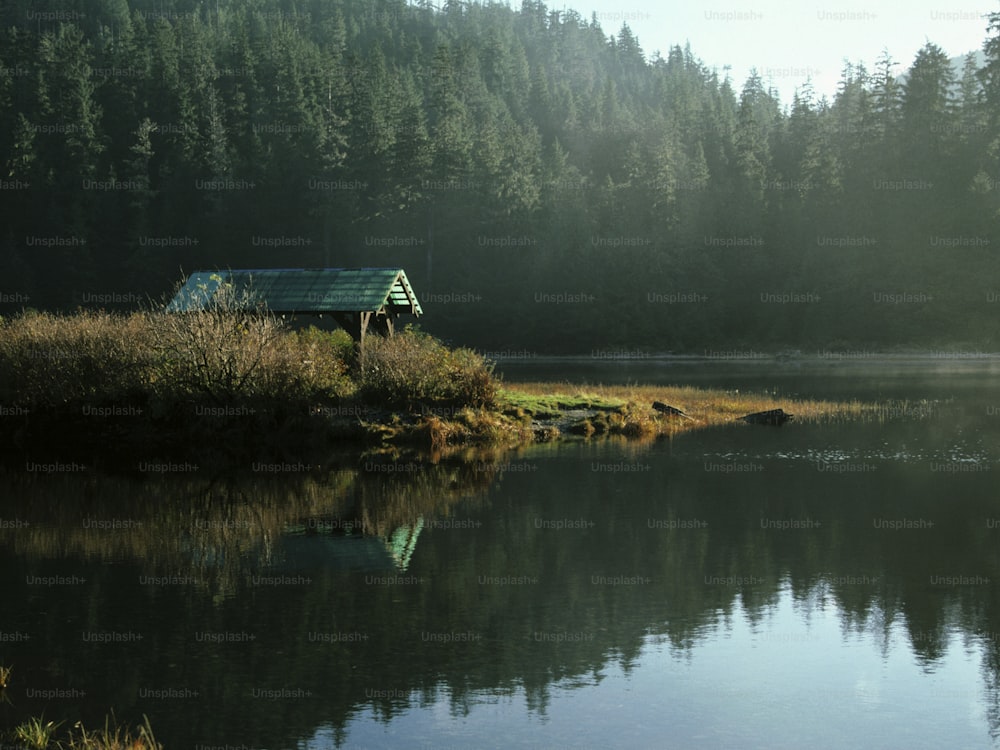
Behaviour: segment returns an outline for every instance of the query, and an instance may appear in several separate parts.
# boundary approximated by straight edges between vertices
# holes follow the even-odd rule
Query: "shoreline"
[[[533,363],[572,363],[579,358],[536,357],[525,349],[483,353],[465,348],[451,348],[418,328],[408,327],[390,337],[371,336],[362,351],[344,330],[290,329],[286,322],[269,314],[254,314],[224,307],[182,315],[151,311],[120,315],[85,312],[64,316],[36,312],[0,322],[0,444],[11,457],[71,461],[87,455],[100,464],[120,457],[218,463],[251,457],[264,463],[292,462],[324,450],[344,450],[363,454],[405,448],[434,452],[471,447],[503,450],[545,442],[607,436],[646,441],[731,422],[750,414],[784,407],[800,421],[860,415],[861,404],[776,399],[773,395],[669,386],[571,384],[563,381],[509,382],[494,370],[529,354]],[[770,365],[777,361],[798,367],[800,350],[786,350],[775,355],[735,349],[705,353],[754,355],[738,361]],[[590,361],[605,364],[627,355],[635,362],[641,352],[621,349],[592,349]],[[709,362],[697,355],[666,355],[646,360],[667,365]]]
[[[249,456],[262,465],[297,465],[324,451],[363,456],[407,451],[436,458],[468,451],[511,452],[538,444],[616,438],[642,443],[724,425],[743,425],[742,415],[781,408],[796,416],[791,424],[871,418],[886,414],[887,405],[780,398],[773,395],[684,386],[626,385],[582,385],[548,381],[504,384],[493,408],[453,407],[414,403],[409,410],[354,402],[308,408],[257,407],[247,403],[210,408],[201,405],[159,416],[138,407],[79,405],[72,411],[27,411],[4,420],[8,424],[1,440],[8,458],[28,459],[44,474],[50,461],[88,465],[83,455],[96,455],[101,464],[114,464],[116,458],[137,468],[157,458],[171,466],[244,464]],[[660,413],[652,407],[657,400],[682,411],[684,416]]]
[[[528,363],[548,364],[571,363],[577,364],[586,362],[603,363],[649,362],[669,364],[748,363],[774,364],[779,363],[817,363],[844,362],[889,363],[951,361],[969,361],[1000,362],[1000,352],[915,350],[902,352],[872,351],[862,349],[826,350],[803,352],[798,350],[760,351],[753,349],[742,350],[736,349],[718,350],[713,353],[694,354],[665,352],[652,353],[625,349],[594,350],[589,354],[543,355],[527,352],[505,356],[498,351],[492,358],[498,365]]]

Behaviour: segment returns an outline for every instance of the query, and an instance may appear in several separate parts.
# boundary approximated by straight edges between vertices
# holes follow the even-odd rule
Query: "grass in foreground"
[[[163,746],[155,738],[148,717],[143,716],[143,723],[134,729],[124,725],[119,725],[113,716],[105,718],[104,728],[89,732],[79,721],[70,729],[64,738],[56,739],[54,735],[63,722],[45,721],[44,717],[30,719],[16,727],[11,734],[14,742],[31,750],[46,750],[51,747],[60,750],[162,750]]]
[[[32,718],[16,727],[13,731],[13,740],[22,744],[30,750],[44,750],[54,744],[52,736],[62,722],[45,721],[44,716],[40,718]]]

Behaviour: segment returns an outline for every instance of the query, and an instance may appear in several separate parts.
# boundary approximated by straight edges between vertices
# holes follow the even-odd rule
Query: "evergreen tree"
[[[928,42],[918,53],[910,69],[904,86],[900,111],[903,124],[902,137],[902,147],[913,155],[916,148],[930,146],[930,152],[920,155],[932,162],[939,162],[949,156],[947,152],[957,131],[954,115],[953,91],[955,84],[954,74],[947,56],[939,46]]]
[[[894,69],[898,66],[887,50],[883,51],[876,63],[876,71],[873,77],[872,86],[874,102],[874,120],[877,131],[877,136],[883,144],[888,144],[896,140],[900,115],[900,109],[901,89]]]
[[[988,17],[988,37],[983,46],[985,64],[978,73],[982,86],[982,93],[985,104],[985,132],[983,136],[985,156],[974,178],[972,189],[992,219],[1000,219],[1000,12],[993,12]]]
[[[1000,12],[990,17],[983,69],[969,56],[957,81],[941,49],[928,41],[903,80],[887,50],[869,73],[863,63],[846,63],[831,103],[802,86],[785,112],[756,72],[737,93],[726,72],[708,69],[687,46],[647,56],[628,24],[610,38],[595,18],[525,0],[518,10],[493,2],[408,3],[400,0],[99,0],[74,22],[28,23],[23,0],[1,4],[0,79],[0,179],[13,181],[0,202],[0,269],[38,287],[38,304],[66,305],[102,271],[102,284],[141,283],[156,298],[180,265],[407,263],[414,278],[489,291],[499,308],[482,306],[427,322],[489,346],[568,347],[566,331],[611,344],[627,328],[629,341],[700,347],[707,337],[745,343],[805,340],[818,331],[852,340],[927,341],[927,331],[918,316],[884,316],[866,325],[862,285],[888,276],[958,297],[992,275],[986,251],[949,264],[927,244],[933,236],[969,235],[998,242],[1000,162]],[[565,329],[557,336],[522,306],[525,274],[540,285],[601,289],[600,303],[565,311]],[[691,284],[725,303],[655,318],[636,311],[634,290],[653,285]],[[751,305],[746,290],[765,283],[832,290],[838,300],[785,323],[777,306]],[[420,259],[365,245],[365,239],[381,233],[420,237],[428,247]],[[41,233],[86,241],[67,255],[27,250],[22,239]],[[314,246],[254,249],[248,238],[267,234],[322,239]],[[706,248],[706,238],[766,238],[764,246],[735,254]],[[480,237],[525,236],[537,242],[524,254],[478,243]],[[820,253],[817,238],[870,239],[875,246]],[[140,243],[147,235],[198,239],[198,246],[149,249]],[[650,240],[628,248],[593,245],[602,236]],[[963,310],[971,329],[986,319],[983,311]],[[507,332],[493,325],[496,312],[517,324]],[[928,190],[896,189],[907,180],[933,184]]]
[[[764,89],[762,81],[757,72],[753,70],[742,91],[736,122],[735,135],[736,166],[739,183],[739,219],[748,227],[753,227],[765,207],[765,189],[771,174],[771,137],[778,119],[777,103]]]

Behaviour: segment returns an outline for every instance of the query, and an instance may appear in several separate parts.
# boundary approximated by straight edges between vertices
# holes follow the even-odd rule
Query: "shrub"
[[[285,323],[256,302],[252,291],[236,292],[225,286],[219,289],[204,309],[181,313],[163,313],[155,316],[155,347],[159,371],[155,379],[157,396],[166,402],[203,397],[222,404],[238,401],[282,401],[288,403],[318,399],[340,398],[352,392],[352,385],[347,375],[349,353],[353,351],[353,344],[347,332],[325,333],[313,327],[294,333],[288,330]]]
[[[202,399],[223,403],[251,400],[313,401],[340,398],[353,394],[354,386],[348,375],[351,338],[345,333],[301,332],[297,335],[285,330],[283,322],[266,314],[218,309],[180,314],[154,313],[113,314],[82,311],[70,316],[34,313],[0,321],[0,401],[32,409],[73,409],[82,404],[108,403],[162,406]]]
[[[251,299],[241,297],[227,288],[221,288],[204,309],[178,313],[161,313],[154,316],[155,336],[152,345],[158,358],[155,388],[161,398],[205,397],[217,402],[227,402],[264,395],[276,385],[275,380],[285,380],[287,374],[282,366],[288,361],[279,344],[283,335],[282,322],[262,309],[255,309]]]
[[[299,359],[308,388],[313,395],[335,399],[339,399],[353,395],[355,387],[349,373],[354,361],[354,341],[346,331],[339,329],[332,332],[326,332],[311,326],[297,332],[297,341],[299,349]]]
[[[493,375],[494,364],[486,360],[479,354],[469,349],[461,348],[449,352],[449,375],[454,399],[457,404],[485,408],[495,408],[498,404],[499,385]]]
[[[496,404],[498,388],[492,374],[492,366],[478,354],[467,349],[450,350],[433,337],[408,327],[403,332],[388,338],[373,336],[367,338],[360,359],[359,387],[362,397],[370,401],[396,406],[413,406],[420,403],[461,407],[493,408]]]
[[[297,334],[300,340],[304,343],[317,345],[323,348],[325,353],[330,354],[346,368],[349,368],[355,357],[354,339],[345,330],[338,328],[331,331],[324,331],[311,324],[308,328],[298,330]]]
[[[68,317],[35,312],[0,322],[0,402],[59,415],[78,413],[80,405],[132,405],[146,410],[152,419],[183,415],[191,404],[205,401],[221,405],[262,405],[268,419],[282,419],[284,415],[309,413],[304,407],[362,394],[368,401],[393,406],[445,405],[451,407],[494,408],[499,391],[490,366],[481,356],[467,349],[450,350],[433,337],[409,329],[390,339],[371,335],[360,361],[356,360],[354,343],[346,331],[325,332],[312,328],[292,332],[272,314],[223,302],[204,310],[181,313],[149,312],[121,315],[82,311]]]
[[[149,382],[149,352],[146,344],[151,334],[149,317],[139,313],[125,316],[99,312],[81,311],[74,315],[63,316],[46,313],[30,313],[2,322],[0,330],[0,397],[27,407],[57,407],[84,401],[127,401],[136,399],[147,389]]]

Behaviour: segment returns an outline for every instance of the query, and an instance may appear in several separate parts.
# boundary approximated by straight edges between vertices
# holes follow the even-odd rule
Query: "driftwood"
[[[779,426],[792,419],[794,415],[786,413],[780,408],[776,409],[749,414],[742,417],[740,419],[750,424],[761,424]]]
[[[694,418],[688,415],[681,410],[658,401],[652,403],[652,408],[657,411],[665,414],[669,416],[674,416],[686,419],[693,420]]]

